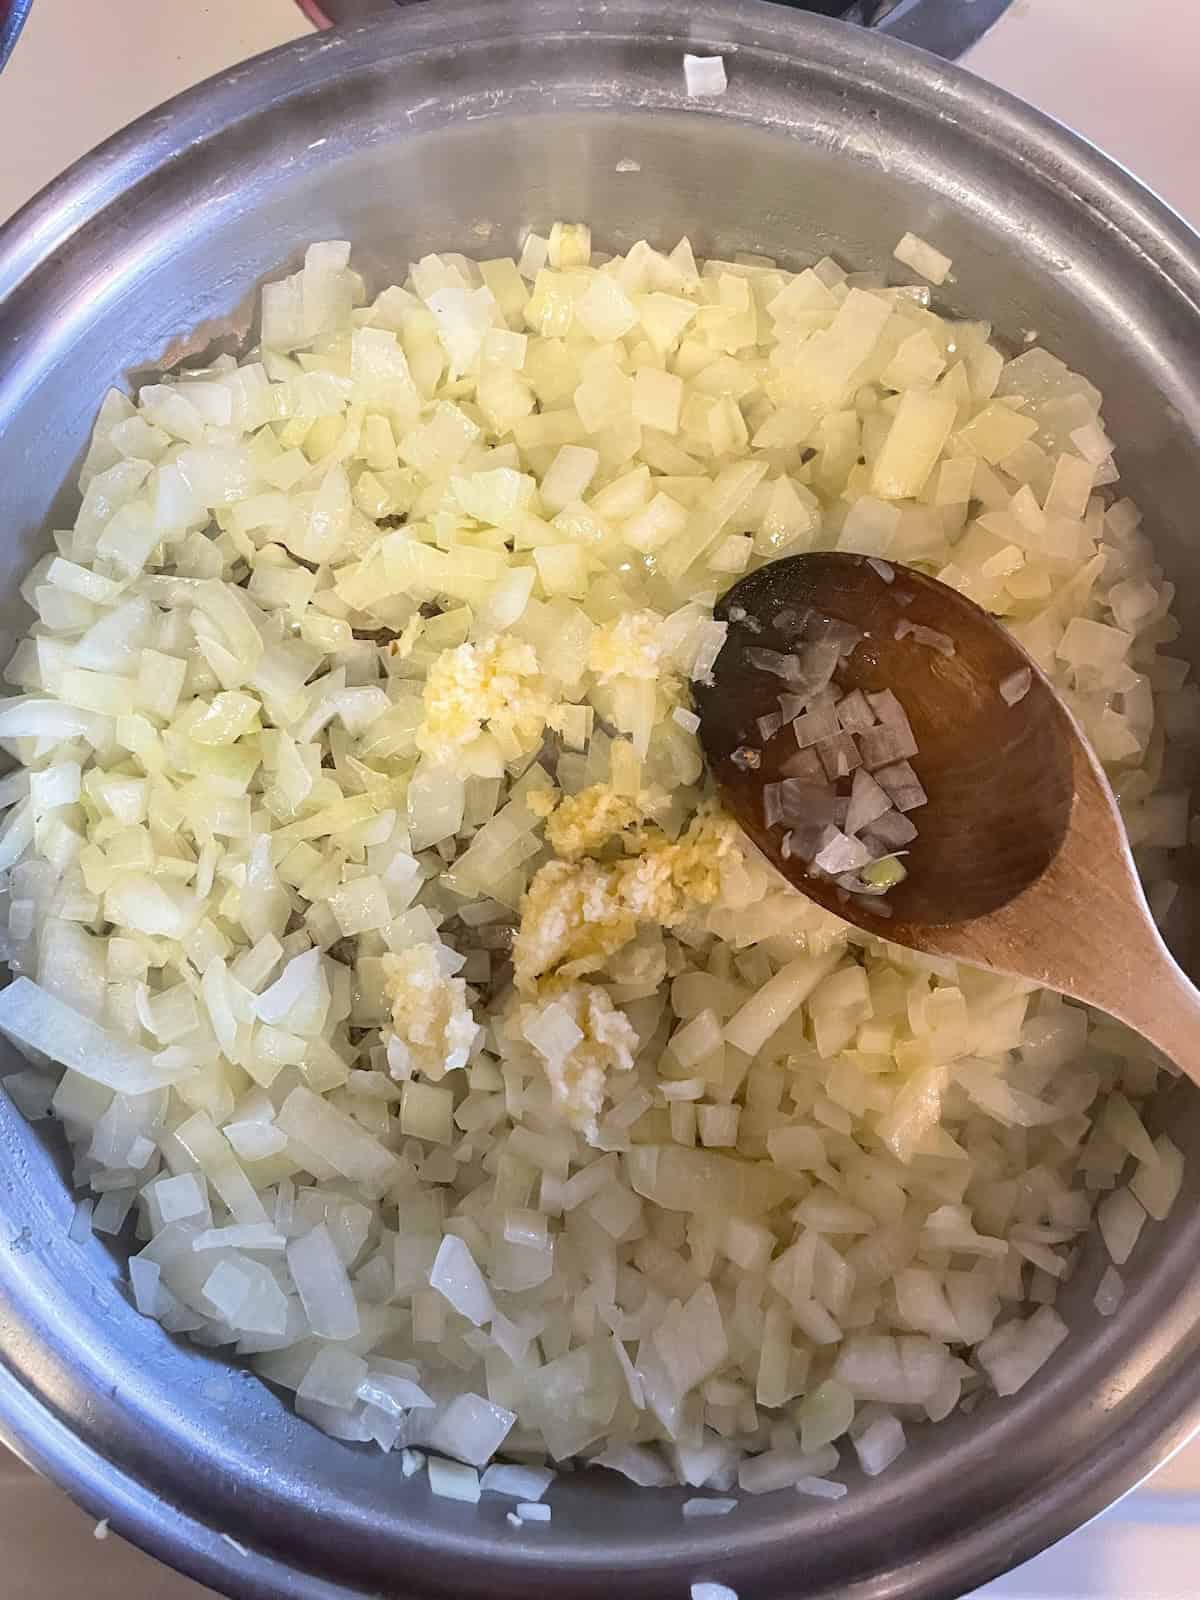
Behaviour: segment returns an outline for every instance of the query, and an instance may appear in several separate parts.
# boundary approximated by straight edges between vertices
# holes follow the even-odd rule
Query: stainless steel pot
[[[859,267],[886,266],[897,236],[911,226],[955,257],[950,307],[991,321],[1017,344],[1027,328],[1103,386],[1126,477],[1181,588],[1186,640],[1200,644],[1193,536],[1200,469],[1200,243],[1175,216],[1093,149],[961,71],[880,38],[788,11],[730,0],[674,7],[649,0],[524,0],[517,6],[443,0],[362,31],[303,40],[201,87],[123,133],[42,194],[0,236],[0,492],[6,529],[0,588],[11,597],[64,490],[104,388],[154,364],[177,336],[227,314],[312,238],[349,237],[367,274],[382,276],[436,246],[490,254],[512,251],[524,224],[584,216],[610,247],[690,233],[699,252],[752,248],[798,262],[828,251]],[[523,1598],[536,1586],[567,1596],[683,1597],[694,1578],[721,1579],[748,1595],[900,1600],[955,1595],[1026,1557],[1098,1511],[1181,1444],[1200,1417],[1200,1099],[1185,1085],[1165,1097],[1156,1114],[1191,1152],[1188,1186],[1169,1225],[1143,1233],[1119,1315],[1101,1323],[1090,1303],[1102,1263],[1088,1254],[1064,1301],[1074,1337],[1026,1392],[930,1430],[895,1469],[831,1507],[785,1493],[745,1500],[729,1519],[683,1523],[680,1493],[636,1491],[606,1472],[567,1477],[554,1492],[554,1523],[524,1535],[506,1526],[501,1505],[439,1502],[388,1459],[326,1440],[251,1376],[171,1340],[127,1304],[117,1264],[101,1243],[71,1244],[62,1152],[0,1106],[0,1423],[19,1450],[127,1537],[233,1596]],[[689,103],[683,92],[683,48],[724,53],[731,86],[723,99]],[[0,624],[15,631],[21,607],[11,598]]]

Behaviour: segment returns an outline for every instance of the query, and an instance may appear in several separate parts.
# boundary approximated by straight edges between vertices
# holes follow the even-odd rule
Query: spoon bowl
[[[795,644],[795,628],[788,623],[808,610],[860,628],[865,637],[841,667],[841,688],[894,692],[906,710],[919,746],[918,771],[929,799],[916,816],[920,831],[906,856],[907,878],[888,892],[885,917],[862,907],[860,925],[902,944],[913,942],[920,927],[962,924],[1005,905],[1044,873],[1061,846],[1071,819],[1073,722],[1061,701],[1015,640],[972,601],[921,572],[861,556],[832,552],[790,557],[760,568],[726,592],[715,613],[730,626],[712,686],[697,689],[704,753],[742,826],[788,878],[830,909],[859,922],[832,881],[806,874],[802,863],[781,856],[782,833],[764,825],[762,787],[784,775],[783,764],[797,748],[787,725],[763,747],[760,767],[748,770],[735,764],[733,751],[761,744],[755,723],[777,707],[780,678],[754,665],[746,652],[756,646],[786,654]],[[1027,667],[1031,669],[1029,690],[1015,705],[1007,702],[998,686]],[[952,641],[953,655],[915,640],[911,627],[928,629]]]
[[[695,687],[701,743],[727,809],[786,878],[811,898],[871,935],[932,955],[964,961],[1030,980],[1104,1009],[1146,1036],[1188,1074],[1200,1080],[1200,997],[1162,943],[1143,895],[1115,798],[1084,734],[1056,691],[1014,637],[981,607],[933,577],[877,558],[822,551],[769,563],[730,587],[715,612],[730,628],[709,685]],[[786,655],[794,649],[806,613],[849,624],[864,636],[838,669],[841,690],[892,691],[905,709],[919,750],[912,762],[929,799],[913,816],[919,830],[905,857],[906,877],[876,901],[853,895],[784,849],[785,829],[767,826],[763,788],[781,778],[797,747],[788,723],[764,742],[757,723],[778,710],[781,681],[747,653],[763,648]]]

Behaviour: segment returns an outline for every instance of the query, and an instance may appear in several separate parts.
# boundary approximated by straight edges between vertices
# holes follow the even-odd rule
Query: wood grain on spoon
[[[695,688],[702,744],[728,811],[794,886],[870,934],[917,950],[1024,977],[1107,1010],[1142,1033],[1192,1076],[1200,1079],[1200,996],[1167,952],[1145,903],[1115,799],[1089,745],[1055,691],[1012,636],[985,611],[949,587],[910,568],[831,551],[789,558],[761,567],[728,590],[715,611],[730,627],[710,685]],[[920,751],[912,760],[929,800],[912,816],[920,831],[905,860],[908,876],[887,893],[885,916],[782,853],[784,830],[765,826],[762,787],[777,780],[797,745],[788,724],[763,747],[755,721],[777,710],[781,679],[750,664],[745,651],[756,646],[787,653],[796,646],[788,615],[809,609],[861,629],[865,638],[841,666],[842,689],[893,690],[907,713]],[[954,641],[951,655],[916,642],[901,623],[930,629]],[[1028,666],[1033,676],[1027,694],[1010,706],[999,684]],[[735,749],[763,748],[759,767],[746,770],[731,760]]]

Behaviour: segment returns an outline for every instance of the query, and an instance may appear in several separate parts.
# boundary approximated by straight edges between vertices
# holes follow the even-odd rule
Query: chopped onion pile
[[[875,915],[891,915],[883,898],[907,874],[897,851],[915,840],[918,830],[907,814],[925,804],[928,798],[908,760],[919,752],[907,714],[894,693],[839,692],[834,686],[838,673],[863,638],[858,630],[808,611],[804,616],[779,615],[773,626],[794,636],[797,645],[786,653],[749,645],[744,653],[752,666],[785,682],[789,691],[779,695],[780,712],[758,720],[764,747],[786,728],[793,734],[800,751],[781,762],[786,777],[763,786],[764,821],[768,829],[781,829],[781,856],[802,861],[810,875],[834,880],[842,903],[867,903]],[[733,764],[752,769],[762,762],[759,750],[744,746],[733,752]]]
[[[839,1466],[883,1470],[920,1425],[1026,1383],[1067,1334],[1053,1304],[1098,1200],[1116,1263],[1176,1198],[1182,1158],[1138,1113],[1158,1074],[1142,1045],[1109,1021],[1021,983],[870,941],[789,888],[712,806],[686,685],[708,675],[726,637],[711,608],[729,578],[782,552],[837,547],[930,570],[1003,618],[1064,694],[1107,765],[1147,873],[1163,880],[1190,818],[1174,749],[1197,740],[1197,689],[1172,655],[1171,594],[1117,479],[1094,388],[1040,348],[1006,362],[983,325],[932,314],[927,291],[849,279],[830,259],[794,274],[759,256],[696,263],[690,244],[597,256],[584,224],[558,224],[511,261],[430,255],[370,299],[341,242],[313,245],[300,272],[264,289],[260,347],[104,400],[81,476],[82,505],[22,587],[37,619],[8,666],[0,741],[18,765],[0,781],[0,950],[16,978],[0,996],[0,1025],[30,1059],[6,1084],[23,1112],[60,1121],[75,1152],[75,1239],[129,1229],[131,1298],[166,1330],[247,1360],[326,1433],[396,1452],[401,1472],[469,1504],[493,1488],[535,1520],[549,1462],[598,1461],[640,1484],[836,1496]],[[822,748],[860,755],[813,860],[846,874],[904,846],[922,798],[901,708],[828,693],[837,637],[779,663],[780,723],[803,724],[794,784],[833,782]]]

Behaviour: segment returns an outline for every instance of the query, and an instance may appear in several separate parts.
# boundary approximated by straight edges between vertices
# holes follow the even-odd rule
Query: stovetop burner
[[[1007,7],[1011,0],[875,0],[774,0],[798,9],[875,28],[952,59],[978,40]],[[405,0],[296,0],[304,12],[320,28],[361,21],[383,14]]]

